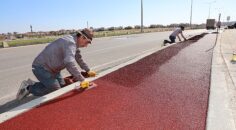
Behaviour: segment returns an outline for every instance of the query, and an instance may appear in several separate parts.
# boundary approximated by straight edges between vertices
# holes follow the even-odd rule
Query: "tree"
[[[135,25],[134,28],[136,29],[140,29],[142,27],[139,25]]]
[[[102,31],[105,31],[105,28],[103,27],[99,27],[101,28],[94,29],[94,31],[98,32]]]
[[[110,31],[114,31],[115,29],[115,27],[109,27],[108,30]]]
[[[133,29],[133,27],[132,26],[128,26],[123,29],[128,30]]]

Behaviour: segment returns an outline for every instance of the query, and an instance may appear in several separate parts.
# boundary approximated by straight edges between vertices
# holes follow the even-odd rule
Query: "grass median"
[[[7,41],[8,45],[11,47],[21,46],[30,45],[38,44],[47,43],[48,43],[53,41],[57,38],[55,37],[51,38],[41,38],[27,39],[20,39],[9,41]]]
[[[5,41],[9,46],[10,47],[22,46],[29,45],[33,45],[47,43],[51,42],[57,39],[58,38],[64,36],[62,35],[60,36],[50,36],[38,38],[19,39],[9,41]],[[123,35],[136,34],[140,33],[140,29],[132,29],[128,30],[119,30],[107,31],[95,32],[94,35],[95,38],[103,37],[118,36]],[[144,29],[144,33],[155,32],[165,31],[169,31],[171,29],[167,28],[156,28],[152,29]],[[2,48],[3,47],[1,43],[0,48]]]

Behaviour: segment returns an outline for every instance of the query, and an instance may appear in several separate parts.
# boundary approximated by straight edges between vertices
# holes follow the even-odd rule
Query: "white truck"
[[[215,29],[216,27],[216,23],[215,19],[207,19],[206,24],[206,28],[207,30],[211,29]]]

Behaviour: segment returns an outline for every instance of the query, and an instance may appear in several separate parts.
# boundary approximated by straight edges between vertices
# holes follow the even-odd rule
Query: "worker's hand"
[[[67,85],[71,84],[75,82],[74,79],[74,77],[72,76],[68,76],[64,78],[65,84]]]
[[[90,83],[91,82],[85,80],[80,83],[81,88],[83,88],[84,89],[89,87]]]
[[[81,73],[83,77],[88,78],[89,77],[87,72],[82,71]]]
[[[94,71],[90,71],[88,72],[87,72],[89,77],[95,77],[96,76],[96,72]]]

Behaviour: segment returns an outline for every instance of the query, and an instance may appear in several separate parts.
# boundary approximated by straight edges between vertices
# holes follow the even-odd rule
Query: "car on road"
[[[232,25],[228,26],[228,29],[232,29],[236,28],[236,23],[235,23]]]

